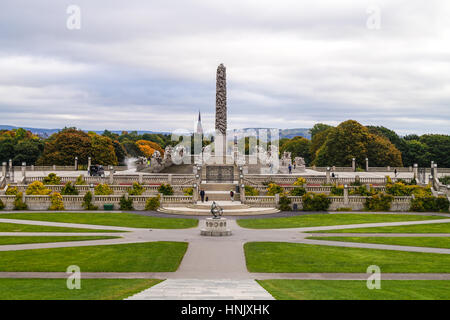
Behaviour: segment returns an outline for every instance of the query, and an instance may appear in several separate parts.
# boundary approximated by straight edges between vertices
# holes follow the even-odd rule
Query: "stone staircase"
[[[200,186],[200,190],[204,189],[205,193],[205,197],[208,197],[208,201],[225,201],[230,200],[230,191],[234,191],[234,199],[239,202],[240,198],[240,194],[236,193],[236,189],[237,183],[208,183],[202,182]]]

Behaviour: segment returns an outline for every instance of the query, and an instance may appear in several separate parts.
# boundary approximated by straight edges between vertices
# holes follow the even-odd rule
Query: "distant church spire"
[[[199,110],[197,125],[196,126],[196,132],[197,134],[201,134],[202,136],[203,132],[201,121],[201,115]]]

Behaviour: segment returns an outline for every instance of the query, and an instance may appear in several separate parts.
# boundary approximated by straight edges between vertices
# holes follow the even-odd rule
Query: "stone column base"
[[[230,236],[231,234],[231,230],[227,228],[227,219],[225,218],[207,218],[206,221],[206,227],[202,229],[201,230],[201,235],[204,236]]]

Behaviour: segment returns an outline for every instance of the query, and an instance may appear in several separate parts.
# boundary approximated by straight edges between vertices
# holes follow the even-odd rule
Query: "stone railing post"
[[[352,169],[354,173],[356,170],[356,159],[354,158],[352,158]]]
[[[111,186],[114,182],[114,168],[113,166],[109,166],[109,183]]]
[[[56,165],[53,165],[52,167],[55,172],[56,170]]]
[[[413,169],[413,173],[414,179],[418,180],[418,164],[414,164]]]
[[[168,174],[168,184],[172,185],[173,178],[172,174]]]
[[[6,177],[7,168],[7,164],[8,163],[4,162],[2,164],[2,177]]]
[[[31,165],[31,171],[34,171],[35,170],[34,165]]]
[[[370,184],[366,184],[366,189],[369,193],[370,191]]]
[[[141,186],[143,183],[143,174],[141,173],[139,173],[138,178],[138,182]]]
[[[245,186],[243,183],[239,185],[240,187],[240,197],[241,203],[245,204],[246,200],[245,190]]]
[[[26,162],[22,162],[21,172],[22,174],[23,183],[26,183]]]
[[[358,175],[356,175],[355,178],[355,183],[359,184],[360,180],[360,176]]]
[[[370,171],[369,170],[369,159],[367,158],[365,159],[366,163],[366,172]]]
[[[348,186],[346,183],[344,186],[344,205],[348,205],[349,203],[348,190]]]
[[[330,168],[331,167],[327,167],[326,170],[326,184],[330,184],[331,183]]]
[[[87,170],[90,171],[91,161],[91,157],[88,157],[88,161]]]
[[[194,183],[193,190],[193,200],[192,200],[194,204],[197,203],[199,194],[199,185],[196,183]]]
[[[276,195],[275,193],[275,203],[277,207],[279,205],[280,195],[278,192]]]
[[[74,170],[77,171],[78,169],[78,157],[75,157],[74,166]]]

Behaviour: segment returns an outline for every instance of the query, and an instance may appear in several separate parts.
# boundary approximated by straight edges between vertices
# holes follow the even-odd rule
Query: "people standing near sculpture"
[[[288,166],[289,174],[293,173],[292,172],[292,167],[290,163]]]
[[[200,192],[201,201],[204,202],[205,198],[205,191],[202,189]]]
[[[234,193],[231,189],[230,193],[230,197],[232,202],[234,202]]]

